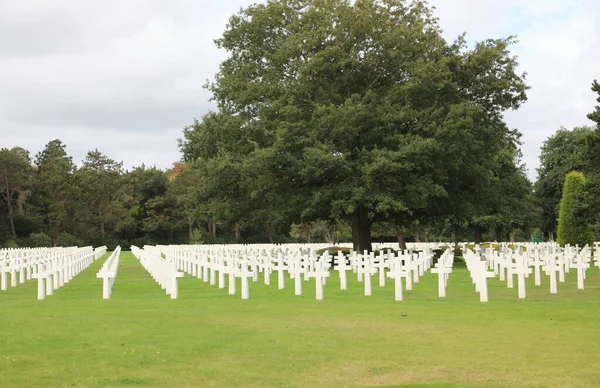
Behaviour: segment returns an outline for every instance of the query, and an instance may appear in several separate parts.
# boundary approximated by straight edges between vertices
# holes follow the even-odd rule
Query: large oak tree
[[[355,250],[371,249],[370,228],[373,221],[397,219],[404,223],[430,207],[434,213],[448,213],[457,220],[470,216],[470,204],[477,199],[477,192],[487,184],[495,155],[514,134],[501,122],[504,110],[518,108],[526,98],[524,76],[516,72],[517,62],[508,50],[514,39],[487,40],[468,48],[463,37],[450,44],[445,41],[431,8],[423,1],[383,0],[279,0],[250,6],[231,17],[223,36],[215,42],[228,53],[214,82],[208,85],[218,105],[218,112],[209,114],[185,132],[182,147],[186,159],[230,158],[240,164],[247,173],[247,197],[239,200],[260,198],[259,205],[271,209],[266,216],[282,215],[287,219],[295,215],[305,220],[347,217],[351,223]],[[232,132],[219,134],[221,154],[196,152],[210,148],[211,144],[195,144],[212,138],[201,134],[217,122],[231,124],[233,120],[239,124],[233,130],[230,125],[217,125],[221,130]]]

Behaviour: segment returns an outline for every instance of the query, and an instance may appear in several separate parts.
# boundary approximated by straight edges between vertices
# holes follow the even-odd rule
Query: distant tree
[[[65,223],[69,218],[72,213],[72,205],[77,196],[76,187],[74,179],[75,166],[65,150],[66,147],[60,140],[56,139],[51,141],[46,145],[45,149],[36,155],[35,163],[37,167],[37,173],[39,180],[39,190],[43,202],[45,218],[50,230],[50,235],[52,240],[54,246]]]
[[[598,106],[595,106],[595,110],[587,115],[587,119],[588,118],[593,121],[600,127],[600,105],[596,105]],[[594,80],[592,84],[592,91],[596,92],[598,95],[597,100],[600,104],[600,82],[599,84],[597,80]]]
[[[57,237],[56,245],[59,246],[65,247],[78,246],[80,247],[84,245],[83,241],[75,236],[66,232],[61,232],[58,238]],[[108,249],[114,249],[114,247],[112,247]]]
[[[489,186],[483,191],[479,202],[476,206],[476,215],[471,222],[472,226],[479,232],[486,230],[495,233],[496,240],[501,241],[506,232],[510,241],[514,243],[514,231],[528,227],[531,223],[533,216],[535,204],[532,200],[532,186],[526,175],[525,167],[521,162],[521,155],[517,145],[513,144],[499,151],[494,158],[496,165],[492,170],[492,174]],[[476,242],[481,242],[481,235],[476,234]]]
[[[52,240],[47,234],[43,233],[31,233],[27,240],[26,241],[26,245],[29,247],[50,247],[52,244]]]
[[[208,232],[214,238],[217,222],[224,223],[233,229],[237,240],[241,239],[241,230],[251,225],[276,224],[282,217],[278,216],[280,212],[291,209],[289,201],[283,209],[277,206],[282,202],[266,197],[271,193],[268,189],[274,187],[271,181],[266,185],[253,183],[256,176],[260,177],[262,168],[256,169],[249,160],[260,145],[266,143],[266,138],[257,127],[245,125],[241,117],[230,115],[224,112],[216,113],[210,112],[201,121],[195,120],[193,124],[184,128],[184,137],[179,143],[185,161],[192,165],[202,178],[199,192],[201,205],[202,220],[208,224]]]
[[[123,183],[127,190],[127,195],[124,200],[125,206],[128,211],[126,215],[117,223],[116,228],[124,238],[133,239],[137,239],[138,243],[143,240],[157,242],[163,240],[159,233],[153,233],[158,229],[150,228],[154,231],[150,232],[144,227],[145,219],[150,217],[149,210],[149,202],[156,198],[163,197],[166,193],[169,183],[167,173],[155,167],[148,168],[144,165],[132,169],[134,170],[125,173]]]
[[[595,130],[590,135],[587,140],[587,145],[586,149],[587,153],[588,166],[586,170],[586,185],[588,189],[590,202],[590,214],[595,215],[593,222],[593,227],[597,234],[600,235],[600,220],[598,216],[600,216],[600,105],[596,105],[594,111],[586,116],[596,124]],[[600,85],[597,80],[593,80],[592,91],[598,94],[597,100],[600,104]]]
[[[189,170],[190,168],[191,167],[187,164],[182,162],[175,162],[174,164],[173,162],[173,167],[168,171],[167,172],[169,180],[170,181],[172,181],[182,173]]]
[[[588,143],[595,130],[590,127],[577,127],[572,130],[561,128],[543,143],[540,158],[540,166],[537,171],[538,178],[534,186],[535,194],[539,199],[541,207],[542,228],[548,235],[550,240],[552,240],[557,227],[559,204],[561,200],[566,174],[571,171],[587,171],[589,164],[589,152]]]
[[[558,222],[558,234],[557,242],[562,246],[569,244],[582,246],[593,243],[594,237],[589,225],[589,216],[588,211],[589,207],[584,174],[573,170],[566,175],[560,207]]]
[[[174,216],[183,219],[187,227],[188,233],[188,237],[191,241],[194,237],[193,233],[195,225],[202,216],[202,202],[200,197],[201,183],[201,179],[197,171],[182,163],[177,163],[169,173],[170,178],[170,183],[167,189],[167,196],[173,197],[175,202]]]
[[[16,207],[22,214],[24,201],[31,195],[31,189],[33,182],[33,175],[34,173],[28,151],[21,148],[18,147],[11,149],[4,148],[0,150],[0,197],[6,206],[10,229],[13,238],[17,237],[14,220],[14,213]]]
[[[122,162],[116,162],[100,152],[96,150],[88,152],[82,166],[77,173],[82,190],[82,197],[89,207],[99,231],[100,237],[100,241],[104,244],[106,236],[106,227],[107,223],[115,223],[123,216],[124,208],[118,204],[118,200],[125,192],[122,175],[123,175]]]

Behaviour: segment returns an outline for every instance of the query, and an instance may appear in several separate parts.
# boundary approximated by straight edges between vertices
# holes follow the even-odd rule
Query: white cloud
[[[520,42],[512,49],[518,56],[522,70],[528,73],[527,79],[532,88],[528,93],[528,101],[517,112],[507,112],[505,118],[510,127],[519,129],[523,134],[523,147],[524,159],[529,169],[530,178],[535,180],[541,143],[562,126],[569,128],[592,124],[585,115],[593,110],[596,96],[590,89],[592,80],[600,77],[597,66],[600,61],[600,3],[594,0],[451,0],[437,0],[431,2],[438,7],[440,23],[448,39],[466,30],[472,40],[504,37],[517,34]]]
[[[10,0],[0,0],[0,83],[3,91],[0,95],[0,146],[24,146],[34,154],[40,151],[49,140],[61,138],[76,161],[82,160],[88,150],[97,148],[113,159],[124,161],[127,167],[143,164],[155,164],[164,169],[180,158],[175,139],[181,136],[183,127],[210,109],[209,93],[202,88],[207,78],[212,78],[224,56],[214,45],[213,39],[219,37],[229,17],[243,5],[238,1],[224,1],[217,4],[212,1],[119,0],[75,2],[67,0],[17,2]]]

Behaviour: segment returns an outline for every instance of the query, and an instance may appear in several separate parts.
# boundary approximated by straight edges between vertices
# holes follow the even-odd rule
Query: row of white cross
[[[101,246],[94,249],[94,260],[96,260],[104,255],[107,251],[107,247],[105,246]],[[120,247],[118,247],[119,249],[120,251]]]
[[[141,264],[168,295],[173,299],[178,299],[178,278],[183,277],[183,273],[179,272],[169,261],[163,259],[160,252],[156,247],[150,246],[146,246],[142,249],[132,245],[131,250],[134,256],[139,260]]]
[[[0,290],[7,290],[8,286],[8,278],[10,274],[10,286],[15,288],[19,284],[23,284],[26,280],[30,280],[33,274],[37,269],[37,263],[55,259],[63,256],[67,250],[71,250],[75,248],[22,248],[20,249],[10,249],[0,250]]]
[[[228,278],[230,294],[236,294],[236,279],[241,279],[241,295],[243,299],[249,298],[249,279],[259,281],[259,273],[263,274],[265,284],[269,286],[272,272],[277,272],[277,288],[284,289],[286,276],[293,280],[295,295],[302,295],[302,280],[315,279],[315,297],[319,300],[324,298],[323,286],[333,270],[338,273],[341,290],[347,289],[347,272],[351,270],[364,285],[364,293],[367,297],[372,294],[371,276],[379,275],[379,286],[384,287],[386,278],[395,280],[395,300],[403,300],[403,289],[411,290],[413,285],[427,271],[438,275],[438,297],[445,297],[449,277],[452,272],[454,260],[453,247],[448,247],[433,267],[433,255],[430,249],[425,252],[381,252],[377,254],[352,252],[347,257],[340,252],[335,257],[326,252],[319,256],[312,249],[301,249],[291,250],[281,246],[272,246],[271,250],[254,248],[250,246],[183,246],[145,246],[146,250],[154,252],[154,258],[168,264],[169,273],[182,271],[220,288],[227,287],[224,279]],[[590,247],[570,247],[560,248],[557,244],[524,244],[517,247],[505,244],[495,248],[482,248],[476,245],[473,249],[462,246],[463,254],[469,273],[482,302],[489,301],[487,279],[499,276],[501,281],[506,281],[508,288],[514,288],[514,279],[516,275],[519,298],[526,298],[525,280],[532,273],[535,277],[535,285],[541,285],[541,270],[549,277],[550,293],[557,293],[557,282],[565,282],[564,275],[571,269],[577,269],[578,288],[583,289],[586,270],[591,264],[592,251]],[[600,268],[600,261],[595,264]]]
[[[378,275],[379,287],[384,287],[387,278],[395,281],[395,300],[403,300],[403,290],[410,290],[427,271],[438,275],[438,297],[445,297],[448,280],[453,268],[454,250],[450,245],[433,265],[433,245],[424,246],[421,252],[408,251],[402,252],[381,251],[377,254],[351,252],[347,257],[341,252],[332,257],[327,250],[319,256],[311,247],[272,245],[251,246],[209,245],[176,245],[171,246],[146,246],[142,249],[132,246],[132,251],[142,265],[173,300],[178,297],[178,279],[187,273],[222,289],[229,283],[229,294],[236,294],[236,280],[241,279],[241,298],[248,299],[250,294],[249,279],[257,282],[262,272],[265,285],[270,285],[272,272],[277,272],[277,287],[284,290],[286,278],[294,281],[294,295],[302,295],[303,280],[315,279],[315,295],[318,300],[324,299],[325,280],[337,271],[342,291],[347,288],[347,277],[350,270],[364,285],[364,296],[372,295],[372,276]],[[550,293],[557,293],[558,282],[564,282],[569,269],[576,269],[578,289],[583,289],[586,271],[591,265],[592,251],[589,247],[569,247],[561,248],[554,244],[526,244],[517,246],[500,245],[497,249],[460,245],[470,275],[482,302],[488,302],[487,279],[499,276],[499,280],[506,281],[507,288],[513,288],[516,275],[519,298],[526,298],[525,279],[533,274],[537,286],[542,284],[541,270],[549,277]],[[106,251],[106,246],[93,249],[71,247],[15,250],[9,255],[0,250],[0,282],[5,290],[7,286],[7,274],[11,274],[11,285],[16,286],[18,274],[20,283],[32,278],[38,279],[38,299],[43,299],[84,269],[96,258]],[[108,300],[118,271],[120,246],[104,264],[96,276],[103,279],[103,298]],[[595,264],[600,268],[600,261]]]
[[[38,300],[43,300],[48,295],[53,295],[53,291],[65,285],[75,276],[91,265],[94,260],[94,252],[92,247],[83,247],[74,249],[62,256],[55,259],[41,262],[38,263],[36,272],[31,277],[38,279]]]
[[[117,275],[119,263],[121,248],[120,246],[117,246],[106,261],[105,261],[95,277],[103,279],[103,299],[110,299],[111,294],[113,285]]]
[[[472,249],[462,246],[463,255],[474,284],[482,302],[488,301],[487,279],[498,276],[500,281],[506,281],[507,288],[514,288],[514,275],[517,279],[518,297],[522,299],[526,298],[526,280],[532,273],[534,277],[534,283],[537,287],[542,285],[542,270],[549,279],[548,283],[551,294],[558,294],[558,282],[565,282],[565,273],[569,273],[571,269],[577,269],[577,289],[584,289],[584,281],[586,277],[586,270],[591,267],[592,250],[588,245],[581,249],[569,246],[562,248],[554,244],[541,244],[535,245],[531,244],[527,246],[511,247],[506,246],[483,248],[476,246]],[[595,264],[600,268],[600,262]]]
[[[15,287],[31,279],[37,279],[38,285],[38,299],[44,299],[48,295],[52,295],[54,290],[63,286],[84,269],[88,267],[95,259],[101,256],[101,252],[106,252],[106,247],[101,247],[95,251],[92,247],[69,247],[65,248],[57,247],[53,248],[27,248],[4,250],[0,251],[0,290],[8,290],[8,276],[10,276],[10,286]]]
[[[145,246],[144,249],[132,248],[134,254],[160,284],[167,281],[176,289],[177,278],[182,276],[180,270],[222,289],[226,287],[226,277],[230,294],[236,294],[236,278],[241,280],[241,299],[249,299],[249,278],[257,282],[262,272],[265,285],[270,285],[272,272],[277,272],[277,283],[279,290],[285,288],[286,273],[294,282],[294,295],[302,295],[302,280],[315,279],[315,294],[317,301],[324,298],[323,287],[332,270],[337,272],[342,290],[347,289],[347,273],[351,270],[364,285],[364,294],[369,297],[372,293],[372,275],[378,275],[380,287],[385,287],[386,277],[395,280],[395,300],[403,300],[403,289],[412,290],[413,283],[419,282],[419,278],[429,269],[438,274],[440,279],[440,296],[444,296],[449,274],[452,270],[453,258],[452,250],[448,248],[432,269],[433,253],[430,248],[428,252],[380,252],[380,254],[351,252],[348,258],[340,252],[335,256],[331,256],[327,251],[320,255],[311,249],[283,250],[281,246],[271,246],[271,250],[258,249],[248,246],[184,246]],[[156,279],[159,266],[164,280]],[[406,283],[403,287],[403,278]]]

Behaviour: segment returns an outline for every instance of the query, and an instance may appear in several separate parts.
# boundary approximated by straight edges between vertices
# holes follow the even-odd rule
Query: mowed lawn
[[[276,274],[272,274],[272,286],[265,286],[262,280],[250,283],[250,300],[241,300],[239,295],[233,296],[190,275],[180,280],[179,300],[171,300],[128,251],[123,253],[111,300],[102,300],[102,282],[95,275],[108,254],[43,301],[36,300],[36,280],[0,293],[0,387],[398,387],[600,387],[600,276],[598,268],[589,269],[584,291],[576,290],[576,272],[572,270],[565,283],[559,283],[559,295],[549,295],[548,277],[543,277],[543,287],[534,287],[532,275],[527,284],[528,299],[517,300],[517,288],[508,289],[497,279],[490,280],[490,303],[480,303],[465,268],[457,267],[451,276],[445,300],[437,298],[437,276],[429,273],[405,293],[405,302],[394,302],[392,281],[388,280],[385,288],[379,288],[377,277],[373,275],[373,297],[364,297],[362,285],[353,275],[349,277],[349,290],[340,292],[337,273],[333,272],[325,287],[325,300],[316,302],[314,280],[304,283],[304,296],[294,296],[293,281],[286,279],[285,290],[277,290]]]

